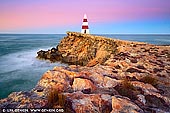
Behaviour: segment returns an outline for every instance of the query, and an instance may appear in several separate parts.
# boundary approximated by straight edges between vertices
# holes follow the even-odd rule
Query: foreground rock
[[[108,39],[105,39],[110,41],[109,43],[113,41],[113,47],[110,43],[110,46],[106,44],[99,41],[95,46],[91,47],[89,46],[93,52],[93,47],[97,47],[96,52],[94,57],[86,61],[87,62],[82,64],[87,66],[72,65],[65,67],[55,67],[43,74],[42,78],[40,79],[35,88],[28,92],[15,92],[11,94],[7,98],[0,100],[0,108],[64,108],[65,112],[72,113],[117,113],[121,112],[130,113],[151,113],[155,112],[160,113],[170,112],[170,46],[158,46],[142,43],[134,42],[130,42]],[[79,35],[76,33],[68,33],[68,36],[62,40],[57,49],[54,53],[58,55],[57,60],[61,60],[65,59],[72,63],[76,63],[74,61],[84,61],[80,58],[84,58],[92,53],[89,48],[87,53],[83,50],[77,49],[79,47],[84,49],[89,42],[94,39],[89,38],[91,35]],[[85,42],[80,46],[77,45],[86,37],[87,36],[89,41]],[[103,44],[102,51],[106,51],[100,56],[97,52]],[[102,62],[94,63],[95,60],[98,61],[99,56],[102,60]],[[109,46],[109,48],[114,50],[112,52],[107,50],[105,46]],[[74,58],[70,60],[70,55],[74,55],[77,57],[75,60]],[[74,44],[78,46],[71,48]],[[79,60],[76,59],[80,56]],[[106,38],[101,37],[100,38],[104,39]]]

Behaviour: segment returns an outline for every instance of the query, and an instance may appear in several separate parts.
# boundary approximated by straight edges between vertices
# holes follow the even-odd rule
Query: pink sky
[[[91,0],[85,2],[84,0],[11,0],[2,0],[0,3],[0,32],[9,32],[15,30],[19,32],[24,29],[26,31],[33,29],[49,28],[58,27],[58,28],[66,26],[76,26],[81,25],[83,15],[86,13],[91,24],[104,23],[117,23],[133,21],[139,21],[154,20],[152,21],[159,20],[170,20],[170,9],[169,7],[170,1],[166,0],[141,0],[143,1],[135,0]],[[169,28],[169,24],[167,27]]]

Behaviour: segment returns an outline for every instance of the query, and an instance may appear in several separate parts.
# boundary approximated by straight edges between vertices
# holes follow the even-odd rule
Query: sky
[[[74,31],[79,32],[81,31],[82,21],[84,14],[87,14],[88,21],[89,23],[90,33],[95,34],[170,34],[170,0],[0,0],[0,33],[16,33],[39,34],[62,34],[68,31]]]

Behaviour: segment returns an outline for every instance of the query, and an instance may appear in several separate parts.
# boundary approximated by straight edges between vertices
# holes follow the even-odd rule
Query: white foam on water
[[[36,58],[37,54],[36,53],[41,49],[39,48],[32,50],[27,50],[9,54],[5,55],[0,57],[0,98],[4,98],[12,92],[21,91],[27,91],[32,89],[37,83],[40,79],[43,74],[44,73],[48,70],[53,69],[54,66],[64,66],[67,64],[55,63],[50,63],[50,61],[44,60],[40,60]],[[48,46],[48,49],[44,47],[43,50],[48,50],[49,48]]]
[[[0,59],[0,77],[2,77],[7,80],[8,79],[10,79],[5,75],[2,74],[10,72],[20,71],[21,74],[23,70],[23,73],[28,71],[41,70],[43,71],[44,69],[44,72],[49,69],[53,68],[55,66],[63,66],[66,64],[62,64],[58,62],[56,63],[50,63],[50,61],[42,60],[40,60],[36,58],[37,54],[37,51],[41,50],[38,48],[33,50],[23,51],[19,52],[5,55],[6,56],[1,56]],[[11,77],[14,78],[16,77],[9,75],[8,75],[11,79]],[[47,48],[43,48],[43,50],[48,50]],[[1,78],[0,82],[2,80]],[[18,75],[21,76],[23,75]]]

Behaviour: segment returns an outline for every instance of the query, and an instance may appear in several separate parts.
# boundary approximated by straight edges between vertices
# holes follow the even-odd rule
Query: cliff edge
[[[43,59],[47,59],[53,62],[58,61],[59,61],[70,64],[79,65],[85,66],[85,65],[89,66],[93,66],[97,64],[101,64],[104,63],[113,53],[113,55],[119,52],[119,48],[117,47],[128,45],[139,44],[143,44],[145,43],[134,42],[119,40],[108,38],[100,36],[91,35],[87,34],[83,34],[76,32],[67,32],[67,36],[62,39],[57,47],[47,51],[40,51],[36,53],[38,54],[37,58]]]
[[[63,38],[58,46],[48,51],[42,51],[38,52],[38,58],[48,59],[52,61],[60,61],[71,64],[73,64],[65,67],[55,67],[51,70],[45,72],[35,87],[31,91],[25,92],[24,91],[11,93],[7,98],[0,100],[0,108],[63,108],[65,113],[117,113],[121,112],[132,113],[154,113],[152,112],[161,113],[170,112],[170,46],[160,46],[148,44],[140,42],[134,42],[111,39],[99,36],[88,35],[72,32],[67,32],[68,36]]]

